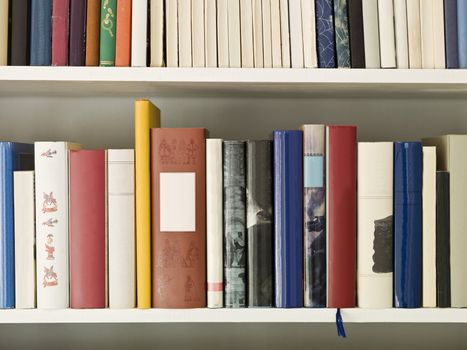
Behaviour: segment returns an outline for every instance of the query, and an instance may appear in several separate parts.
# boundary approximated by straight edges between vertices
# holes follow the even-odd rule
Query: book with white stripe
[[[164,18],[164,0],[151,0],[150,5],[151,10],[150,13],[150,67],[160,67],[164,66],[164,29],[165,25]]]
[[[315,2],[312,0],[301,0],[301,13],[303,36],[303,48],[304,68],[317,68],[317,60],[316,39],[316,35]]]
[[[217,17],[216,0],[204,0],[205,18],[204,22],[205,28],[204,35],[205,33],[205,63],[206,67],[217,67]]]
[[[411,69],[416,68],[422,68],[421,38],[420,8],[420,0],[407,0],[407,15],[408,37],[409,62],[409,66]]]
[[[241,46],[242,68],[254,68],[254,59],[253,36],[253,4],[252,0],[241,0]]]
[[[191,26],[192,18],[192,7],[191,0],[178,0],[178,32],[179,54],[179,67],[193,67],[192,56],[192,30]]]
[[[147,28],[148,8],[148,4],[147,0],[140,0],[136,1],[132,1],[132,13],[131,36],[131,66],[136,67],[146,67],[147,63],[146,61],[147,53]]]
[[[381,63],[381,68],[395,68],[396,66],[395,37],[394,22],[394,7],[392,1],[384,0],[378,0],[379,28],[380,55]]]
[[[241,68],[241,36],[240,32],[241,28],[240,23],[240,0],[228,0],[228,34],[229,56],[229,67],[234,68]]]
[[[379,30],[378,7],[378,0],[362,0],[362,9],[364,32],[364,42],[365,60],[365,64],[366,68],[370,68],[377,69],[381,67],[380,58]]]
[[[165,6],[166,28],[166,45],[167,67],[178,67],[179,63],[178,38],[178,0],[165,0]]]
[[[204,0],[192,0],[192,45],[193,63],[193,67],[205,67],[205,6]]]
[[[407,23],[407,5],[406,0],[394,0],[395,33],[396,47],[396,60],[397,68],[402,69],[407,69],[409,64],[408,54]]]
[[[290,68],[291,64],[290,59],[290,41],[289,18],[289,12],[288,8],[289,4],[289,0],[280,0],[280,10],[281,36],[282,68]]]
[[[282,66],[281,38],[281,23],[280,4],[280,0],[270,0],[271,12],[271,31],[272,53],[272,64],[273,68],[281,68]]]

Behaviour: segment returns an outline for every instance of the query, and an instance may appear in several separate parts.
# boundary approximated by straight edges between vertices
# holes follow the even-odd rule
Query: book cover
[[[408,38],[409,67],[410,69],[418,68],[422,68],[421,36],[420,8],[420,0],[406,0],[407,4],[407,16]]]
[[[315,4],[314,0],[301,0],[301,10],[303,38],[304,68],[317,68],[317,62],[316,39],[316,23]]]
[[[228,39],[229,61],[229,67],[234,68],[241,68],[241,41],[240,8],[240,0],[228,0]]]
[[[349,30],[347,0],[334,0],[334,23],[336,47],[337,64],[338,68],[350,68],[351,66],[350,48],[349,35]]]
[[[247,273],[248,283],[247,287],[248,295],[247,305],[250,307],[273,307],[273,214],[272,203],[273,199],[272,174],[272,143],[269,139],[262,141],[246,141],[246,178],[247,246],[248,250],[247,269]]]
[[[282,68],[282,59],[281,36],[281,21],[280,4],[280,0],[271,0],[271,32],[272,54],[272,68]],[[316,45],[316,39],[313,40],[315,47]],[[316,53],[315,49],[315,58],[317,61]],[[312,19],[315,21],[315,18]],[[315,29],[315,25],[313,28]]]
[[[193,67],[192,52],[192,30],[191,26],[192,14],[192,7],[191,0],[178,0],[178,29],[179,61],[179,67]]]
[[[132,9],[131,18],[131,67],[147,67],[147,62],[148,20],[148,0],[134,0],[131,4]],[[117,24],[120,20],[118,17]]]
[[[254,68],[264,68],[263,41],[263,25],[262,4],[262,0],[253,0],[253,8],[252,6],[253,14],[253,34],[254,56]]]
[[[272,68],[272,49],[271,16],[271,0],[265,0],[261,2],[262,10],[262,26],[263,40],[262,44],[263,48],[263,68]]]
[[[218,67],[217,51],[218,47],[217,40],[217,5],[216,0],[205,0],[204,5],[205,11],[204,16],[205,26],[204,30],[205,38],[205,60],[206,66],[211,68]]]
[[[132,0],[118,0],[117,5],[117,9],[118,21],[116,27],[116,35],[115,58],[115,66],[120,67],[129,67],[131,63],[132,43]],[[147,48],[145,44],[144,49]]]
[[[246,158],[246,147],[244,141],[223,141],[223,191],[224,197],[223,201],[224,215],[224,303],[227,308],[247,306],[246,283],[247,242],[246,231]]]
[[[289,23],[290,33],[290,42],[291,64],[291,68],[303,68],[304,66],[303,35],[303,31],[301,17],[302,17],[301,0],[292,1],[289,1],[289,15],[291,19]]]
[[[281,36],[281,40],[282,68],[290,68],[291,64],[290,63],[290,43],[289,20],[289,15],[288,4],[289,0],[280,0],[280,20]]]
[[[99,64],[100,35],[100,18],[101,0],[87,0],[86,30],[86,40],[85,38],[86,46],[85,52],[86,56],[85,61],[86,66],[98,66]]]
[[[444,0],[444,24],[445,46],[446,64],[446,68],[454,69],[459,68],[458,56],[458,52],[457,13],[457,0]]]
[[[457,22],[458,28],[457,26],[458,32],[458,58],[459,68],[467,68],[467,16],[464,14],[467,14],[467,2],[457,0]]]
[[[378,0],[379,29],[379,33],[381,68],[396,68],[395,36],[394,25],[394,7],[392,1],[382,0]]]
[[[165,0],[151,0],[150,5],[150,67],[163,67],[165,64],[165,36],[164,38],[165,30],[165,25],[166,25],[164,17],[165,8],[164,4]]]
[[[102,66],[115,66],[115,56],[116,34],[117,12],[117,0],[101,0],[100,23],[100,42],[99,65]]]
[[[206,307],[206,147],[205,137],[206,130],[202,128],[153,128],[151,132],[152,224],[152,241],[153,307],[160,308],[201,308]]]
[[[178,1],[165,0],[165,7],[166,29],[166,45],[167,67],[179,67],[179,53],[178,30]]]
[[[70,19],[70,26],[69,61],[70,66],[84,66],[86,57],[86,41],[85,43],[86,35],[86,0],[71,0]]]
[[[53,0],[52,7],[52,15],[51,19],[52,21],[52,66],[68,66],[69,29],[70,0]]]
[[[363,29],[364,33],[364,41],[365,63],[365,67],[368,68],[378,69],[381,68],[380,55],[379,30],[378,7],[378,0],[362,0]]]
[[[444,0],[433,0],[433,26],[434,58],[434,69],[442,69],[446,68],[445,40],[445,36],[444,29],[445,31],[444,20]]]
[[[325,180],[325,125],[302,125],[303,135],[303,215],[304,249],[303,253],[304,267],[304,307],[326,307],[326,208],[325,201],[326,197]]]
[[[303,131],[292,130],[294,131],[273,131],[273,156],[274,168],[273,172],[274,192],[274,273],[275,308],[298,308],[303,307],[303,196],[302,188],[303,174],[303,159],[302,155]]]
[[[192,47],[193,63],[193,67],[205,67],[205,4],[205,0],[192,0],[192,17],[191,21],[192,29]]]
[[[253,5],[252,0],[240,0],[240,4],[241,36],[241,56],[242,68],[254,68],[254,56],[253,43],[253,11],[252,7]],[[270,22],[270,16],[269,19]]]
[[[351,67],[354,68],[365,68],[365,61],[364,38],[363,16],[362,7],[362,0],[348,0],[348,11],[349,25],[350,45]]]
[[[8,63],[9,36],[9,0],[0,0],[0,66],[7,65]]]
[[[51,32],[52,28],[52,0],[31,0],[31,21],[30,54],[30,66],[50,66],[51,62],[52,54],[51,50],[52,40]]]
[[[399,308],[417,308],[422,306],[422,147],[420,142],[395,142],[394,147],[394,307]]]
[[[217,0],[217,31],[218,53],[218,64],[220,68],[224,68],[229,67],[229,44],[228,13],[228,5],[227,0]]]
[[[434,69],[434,4],[434,0],[425,0],[420,2],[420,12],[421,34],[421,40],[422,62],[422,68]]]
[[[407,5],[406,0],[394,0],[394,13],[395,31],[396,53],[396,64],[397,68],[402,69],[408,69],[409,65],[408,48],[408,39],[407,16]]]
[[[31,4],[30,0],[16,0],[11,2],[11,37],[9,55],[10,53],[10,65],[17,66],[24,66],[29,65],[29,56],[30,34],[31,10]]]
[[[319,68],[337,68],[336,56],[334,26],[333,4],[332,0],[316,0],[316,34],[318,57],[318,64]]]

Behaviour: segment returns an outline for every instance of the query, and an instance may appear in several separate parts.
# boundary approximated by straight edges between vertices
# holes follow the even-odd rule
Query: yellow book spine
[[[150,162],[150,129],[160,127],[160,110],[148,100],[137,100],[135,103],[135,209],[136,231],[136,270],[137,304],[137,308],[151,308],[151,209]]]

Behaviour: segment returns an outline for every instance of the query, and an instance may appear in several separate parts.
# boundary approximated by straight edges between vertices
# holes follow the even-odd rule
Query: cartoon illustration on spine
[[[58,151],[49,149],[45,152],[41,153],[41,157],[50,158],[54,158],[52,157],[58,153],[56,152]]]
[[[48,233],[47,238],[45,245],[45,250],[47,253],[47,260],[55,260],[54,254],[55,250],[54,243],[54,236],[51,234],[49,234]]]
[[[53,192],[48,193],[50,194],[44,193],[43,195],[43,199],[44,199],[42,207],[42,211],[43,213],[47,213],[56,212],[58,209],[58,205],[57,201],[54,197]]]
[[[54,272],[53,267],[54,269],[53,264],[50,268],[44,267],[43,287],[45,288],[46,287],[57,286],[58,284],[58,277],[56,272]]]
[[[58,222],[58,220],[56,219],[49,218],[48,220],[42,223],[42,225],[53,228]]]

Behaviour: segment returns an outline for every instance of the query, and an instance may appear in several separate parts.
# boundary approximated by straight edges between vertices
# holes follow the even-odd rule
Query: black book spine
[[[272,192],[272,141],[247,141],[247,161],[246,166],[247,170],[246,181],[247,209],[247,235],[248,257],[247,267],[248,285],[248,307],[273,307],[273,260],[272,256],[273,248],[273,231],[272,208],[273,193]]]
[[[451,305],[450,258],[450,189],[449,172],[443,171],[438,171],[436,175],[436,261],[437,295],[437,303],[438,307],[450,307]]]
[[[353,68],[365,68],[364,36],[363,27],[362,0],[348,0],[349,23],[350,37],[351,66]]]
[[[30,0],[15,0],[10,2],[11,8],[11,22],[10,53],[10,65],[17,66],[22,66],[29,65],[29,54],[30,20],[31,22],[30,13]]]

